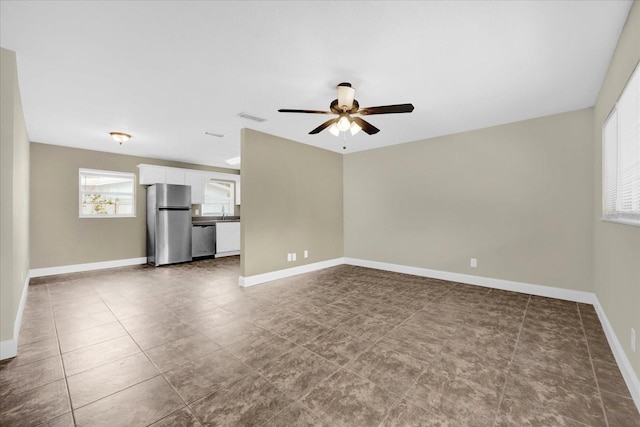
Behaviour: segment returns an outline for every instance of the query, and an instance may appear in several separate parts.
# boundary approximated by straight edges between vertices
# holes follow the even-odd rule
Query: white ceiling
[[[347,153],[589,107],[593,105],[632,1],[348,1],[255,1],[208,2],[204,1],[0,1],[0,45],[17,53],[22,100],[30,141],[217,166],[240,154],[240,128],[246,127],[342,153],[343,140],[325,131],[315,136],[307,133],[326,120],[328,116],[278,113],[277,108],[327,109],[336,96],[335,85],[344,81],[351,82],[362,107],[412,102],[416,109],[410,114],[370,116],[366,119],[382,131],[376,135],[346,136]],[[108,131],[121,131],[133,134],[131,142],[119,147],[109,136]],[[267,119],[264,123],[251,122],[237,116],[241,111]],[[204,131],[226,134],[222,139],[204,135]]]

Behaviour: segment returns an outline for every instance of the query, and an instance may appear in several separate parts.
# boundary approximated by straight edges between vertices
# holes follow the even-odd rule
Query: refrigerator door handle
[[[190,207],[178,206],[162,206],[157,208],[159,209],[157,210],[190,210]]]

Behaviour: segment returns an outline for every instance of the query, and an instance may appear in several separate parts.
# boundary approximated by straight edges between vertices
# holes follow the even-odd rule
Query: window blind
[[[637,67],[625,87],[612,112],[603,127],[603,165],[604,169],[603,190],[603,218],[608,219],[619,220],[640,225],[640,74]]]

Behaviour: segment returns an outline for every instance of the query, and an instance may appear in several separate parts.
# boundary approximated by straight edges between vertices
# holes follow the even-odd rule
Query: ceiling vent
[[[222,138],[226,136],[227,135],[223,134],[215,133],[206,131],[205,130],[204,135],[214,136],[212,137]]]
[[[239,117],[250,120],[258,122],[264,122],[267,120],[247,113],[242,112],[238,114]]]

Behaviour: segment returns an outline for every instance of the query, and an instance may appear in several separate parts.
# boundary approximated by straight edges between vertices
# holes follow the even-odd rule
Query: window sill
[[[608,218],[602,217],[600,221],[615,223],[629,225],[636,226],[640,226],[640,220],[627,219],[623,218]]]

